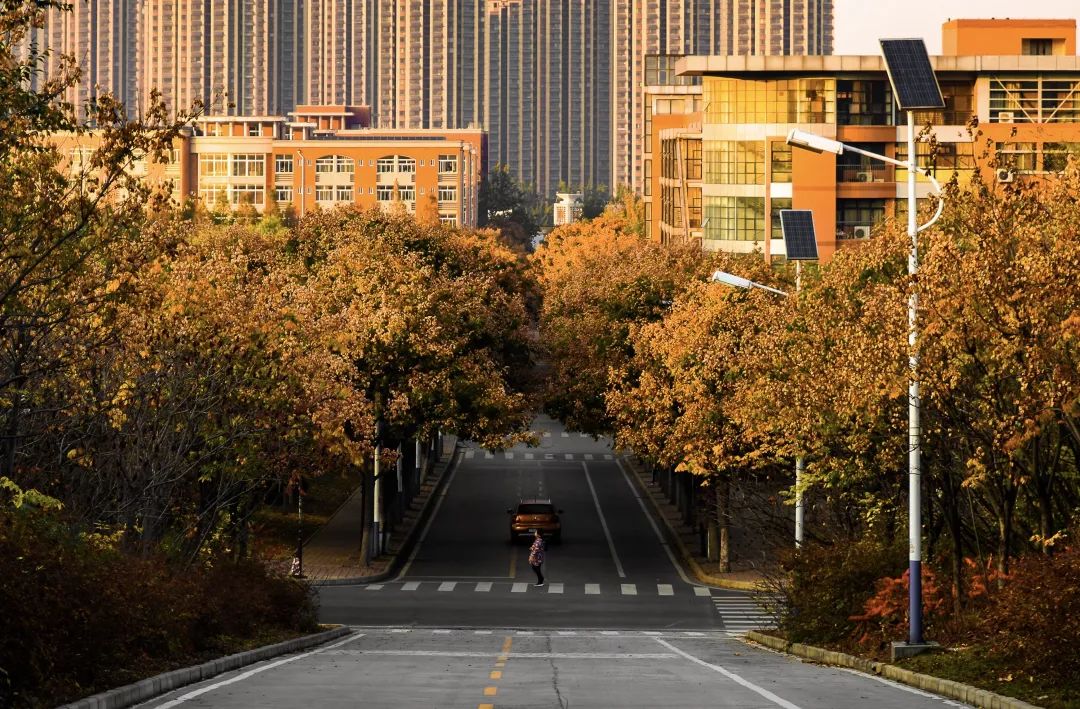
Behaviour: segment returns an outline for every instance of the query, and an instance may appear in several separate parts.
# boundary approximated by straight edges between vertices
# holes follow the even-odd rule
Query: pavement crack
[[[546,636],[547,651],[549,655],[549,663],[551,667],[552,675],[552,686],[560,709],[568,709],[570,703],[563,698],[559,686],[559,670],[555,662],[553,655],[553,648],[551,640],[551,636]]]

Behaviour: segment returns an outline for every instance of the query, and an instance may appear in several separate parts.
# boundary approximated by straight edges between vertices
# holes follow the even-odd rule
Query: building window
[[[706,116],[707,123],[732,124],[788,123],[831,124],[836,123],[836,80],[831,78],[785,79],[757,81],[721,78],[706,78],[703,84],[703,99],[707,107]]]
[[[279,202],[293,202],[293,188],[290,186],[275,186],[275,199]]]
[[[881,80],[837,80],[836,85],[836,116],[839,125],[891,125],[893,100],[888,82]]]
[[[457,173],[457,156],[453,155],[440,155],[438,159],[438,171],[441,173]]]
[[[773,141],[770,145],[770,159],[771,183],[792,183],[792,153],[791,146],[782,141]]]
[[[275,174],[292,174],[294,169],[293,157],[292,155],[279,155],[275,157]]]
[[[780,216],[780,211],[792,209],[792,198],[773,198],[770,200],[771,210],[771,239],[783,239],[783,231]]]
[[[239,177],[260,177],[264,175],[265,171],[265,156],[258,154],[237,154],[232,156],[232,175]]]
[[[398,156],[397,160],[398,160],[397,166],[399,172],[408,173],[416,173],[416,159]]]
[[[643,162],[643,186],[644,196],[652,196],[652,159],[645,159]]]
[[[335,201],[353,201],[353,191],[351,185],[337,185],[335,188],[335,193],[334,195]]]
[[[227,154],[217,153],[208,153],[199,155],[199,177],[227,177],[229,173],[229,162]]]
[[[989,113],[991,122],[1010,123],[1080,123],[1080,78],[1056,76],[1052,79],[1041,77],[1027,77],[1002,79],[997,77],[990,77]]]
[[[321,202],[331,202],[335,201],[335,187],[328,185],[317,185],[315,189],[316,201]]]
[[[263,185],[233,185],[229,188],[231,204],[235,206],[245,204],[260,206],[264,205],[265,199],[265,191]]]
[[[703,227],[705,239],[720,240],[763,241],[765,237],[765,199],[760,197],[705,196]]]
[[[440,223],[450,226],[457,226],[457,217],[454,215],[450,215],[440,214],[439,219]]]
[[[354,164],[353,160],[341,155],[324,156],[315,160],[315,165],[316,173],[354,173]]]
[[[248,127],[247,134],[250,137],[259,137],[261,134],[261,124],[248,124],[247,129]]]
[[[1043,172],[1060,172],[1065,170],[1068,164],[1069,155],[1080,157],[1080,143],[1072,142],[1070,143],[1044,143],[1042,152],[1043,156]]]
[[[401,201],[412,202],[416,200],[416,194],[415,187],[411,185],[398,186],[398,196]]]
[[[836,236],[837,240],[852,239],[864,239],[869,237],[871,228],[885,218],[885,199],[842,199],[837,201],[837,229]],[[907,200],[896,200],[906,202]]]
[[[684,139],[681,145],[683,152],[685,164],[685,178],[689,180],[701,180],[702,176],[702,145],[700,139]]]
[[[1033,56],[1049,56],[1054,54],[1054,40],[1043,38],[1026,38],[1022,40],[1022,55]]]
[[[227,188],[223,185],[212,185],[210,186],[200,187],[199,194],[205,206],[212,209],[217,207],[221,200],[227,200]]]
[[[438,202],[453,202],[457,201],[457,189],[453,186],[440,186],[438,189]]]
[[[393,186],[389,185],[379,185],[376,192],[377,200],[380,201],[391,201],[393,198]]]
[[[764,184],[765,143],[761,141],[704,141],[705,171],[704,181],[710,184]]]
[[[395,165],[395,161],[394,157],[386,157],[382,158],[379,158],[377,162],[377,173],[380,174],[390,173],[394,171]]]

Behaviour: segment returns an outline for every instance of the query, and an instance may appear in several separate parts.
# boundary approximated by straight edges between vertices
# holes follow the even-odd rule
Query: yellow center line
[[[497,688],[493,686],[484,688],[484,696],[495,696],[497,692]]]
[[[489,678],[495,680],[501,679],[502,673],[501,671],[491,671]]]
[[[509,653],[512,645],[512,635],[505,638],[501,651],[503,655],[498,659],[505,661],[506,659],[505,655]]]
[[[494,705],[490,703],[484,703],[478,705],[478,709],[494,709]]]

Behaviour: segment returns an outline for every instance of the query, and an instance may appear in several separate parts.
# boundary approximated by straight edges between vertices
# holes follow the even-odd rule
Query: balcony
[[[839,164],[836,169],[836,179],[838,183],[879,183],[895,181],[893,167],[888,165],[872,164],[846,165]]]

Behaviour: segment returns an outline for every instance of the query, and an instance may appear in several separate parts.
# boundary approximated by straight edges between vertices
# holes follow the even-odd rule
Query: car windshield
[[[517,513],[523,515],[550,514],[554,513],[552,505],[546,504],[519,504]]]

